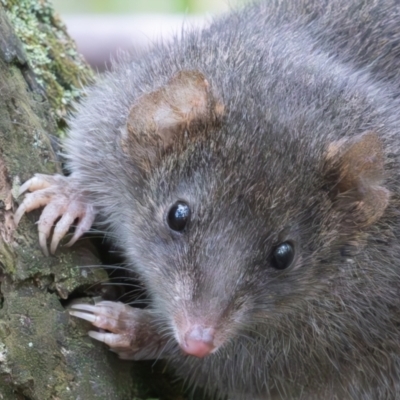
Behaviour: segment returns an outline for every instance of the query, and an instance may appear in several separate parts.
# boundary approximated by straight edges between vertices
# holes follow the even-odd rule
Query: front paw
[[[47,242],[55,222],[59,219],[55,226],[50,247],[50,253],[54,253],[60,241],[65,235],[74,223],[78,221],[72,238],[66,246],[70,246],[91,227],[94,221],[95,215],[92,205],[85,202],[81,193],[75,187],[73,183],[73,178],[60,175],[50,175],[36,174],[35,176],[23,184],[20,189],[20,196],[26,192],[32,192],[26,194],[14,216],[15,221],[17,225],[25,212],[29,212],[40,207],[45,206],[38,223],[39,239],[40,245],[45,255],[48,255]]]
[[[116,352],[120,358],[137,360],[152,359],[158,358],[165,347],[165,345],[155,330],[151,313],[147,310],[138,309],[119,302],[106,301],[102,301],[95,305],[83,304],[76,304],[71,307],[70,315],[83,319],[90,322],[96,327],[108,332],[98,331],[90,331],[89,336],[108,345],[112,351]]]

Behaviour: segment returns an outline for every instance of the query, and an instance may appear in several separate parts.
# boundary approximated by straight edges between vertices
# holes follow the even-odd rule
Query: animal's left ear
[[[166,149],[183,134],[194,135],[199,131],[199,127],[215,124],[224,115],[224,107],[222,103],[212,91],[210,84],[204,75],[200,71],[184,70],[174,75],[165,85],[149,93],[143,95],[132,105],[121,140],[121,146],[124,152],[132,157],[137,165],[141,165],[147,169],[159,155],[159,151]]]
[[[390,192],[383,186],[384,182],[384,154],[382,142],[378,135],[374,132],[366,132],[349,139],[343,139],[330,143],[327,150],[326,159],[329,171],[328,174],[330,182],[333,183],[332,192],[334,203],[337,208],[344,210],[348,210],[352,212],[352,219],[364,226],[368,226],[378,220],[384,212],[389,202]]]

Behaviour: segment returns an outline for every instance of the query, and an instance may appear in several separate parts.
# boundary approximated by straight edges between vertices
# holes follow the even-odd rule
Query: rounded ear
[[[126,154],[132,157],[138,165],[152,163],[157,157],[159,150],[168,148],[178,136],[188,131],[192,134],[196,134],[200,127],[214,124],[220,120],[224,113],[224,105],[213,94],[209,83],[203,74],[197,71],[184,70],[177,73],[165,85],[154,91],[143,95],[132,105],[121,139],[121,147]]]
[[[335,206],[340,209],[346,209],[354,211],[354,220],[364,226],[368,226],[378,220],[384,212],[389,202],[390,192],[383,186],[384,180],[384,155],[382,143],[379,137],[375,132],[369,131],[349,139],[344,139],[333,142],[329,145],[326,157],[328,168],[328,172],[327,176],[332,186],[332,194]]]

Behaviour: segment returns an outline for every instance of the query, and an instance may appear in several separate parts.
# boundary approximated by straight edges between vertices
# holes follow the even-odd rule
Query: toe
[[[52,195],[48,190],[44,190],[37,192],[29,193],[27,194],[17,210],[14,215],[14,220],[17,225],[24,214],[38,208],[48,204],[50,202]]]
[[[15,225],[17,226],[19,224],[20,220],[25,213],[26,211],[26,207],[24,203],[25,202],[22,202],[15,213],[14,216]]]
[[[70,241],[65,245],[67,246],[71,246],[85,233],[89,231],[95,219],[95,214],[92,206],[86,206],[82,216],[79,221],[75,229],[73,236]]]
[[[68,231],[76,219],[78,217],[74,214],[71,214],[71,213],[67,211],[58,222],[55,227],[52,238],[51,243],[50,250],[51,254],[54,254],[57,248],[59,243]]]
[[[47,188],[51,186],[52,176],[48,175],[40,174],[35,174],[32,178],[27,181],[22,185],[21,186],[19,190],[19,195],[21,195],[27,191],[31,192]]]

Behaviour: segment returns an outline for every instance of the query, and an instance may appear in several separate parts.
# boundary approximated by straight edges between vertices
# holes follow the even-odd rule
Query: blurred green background
[[[53,0],[54,5],[56,10],[62,14],[71,13],[97,13],[114,13],[118,14],[139,13],[174,13],[197,14],[209,13],[212,14],[226,10],[238,4],[243,2],[243,0]]]

